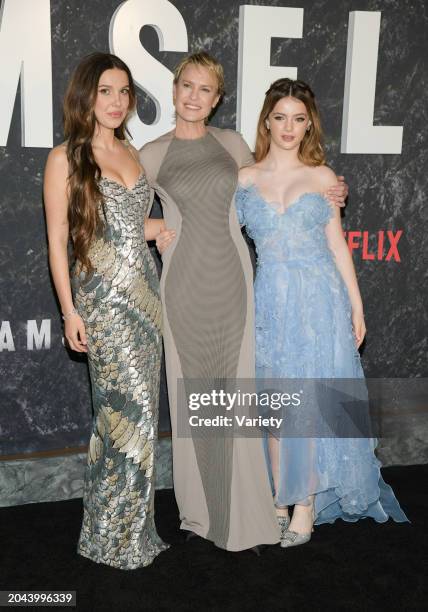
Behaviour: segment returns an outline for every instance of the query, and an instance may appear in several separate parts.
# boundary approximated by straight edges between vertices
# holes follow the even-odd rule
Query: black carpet
[[[27,505],[0,509],[0,590],[77,590],[77,610],[87,612],[157,610],[279,610],[284,611],[329,610],[426,610],[428,593],[424,580],[426,572],[428,495],[427,491],[428,469],[426,465],[383,469],[384,478],[394,489],[403,508],[411,520],[411,524],[377,523],[367,519],[351,525],[340,521],[333,525],[324,525],[316,528],[310,544],[286,550],[276,546],[269,547],[258,558],[252,552],[228,553],[199,538],[183,543],[183,533],[178,528],[178,515],[172,491],[159,491],[156,497],[156,507],[158,530],[163,539],[172,544],[172,548],[161,554],[150,567],[132,571],[123,571],[95,564],[77,555],[75,551],[82,516],[81,500]]]

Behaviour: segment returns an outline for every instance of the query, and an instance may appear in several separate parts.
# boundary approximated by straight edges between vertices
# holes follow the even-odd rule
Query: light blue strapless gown
[[[305,193],[283,211],[279,205],[265,202],[255,184],[245,188],[239,185],[235,200],[239,220],[255,243],[258,258],[255,285],[256,329],[256,369],[258,378],[339,378],[356,379],[364,376],[352,329],[351,308],[346,287],[336,266],[326,238],[325,227],[334,213],[329,203],[320,193]],[[274,500],[278,507],[307,502],[308,495],[315,495],[316,524],[334,522],[338,517],[350,522],[368,516],[382,523],[390,517],[399,522],[408,520],[398,503],[390,486],[385,483],[380,473],[380,464],[374,453],[377,442],[372,438],[314,438],[280,437],[280,484]]]

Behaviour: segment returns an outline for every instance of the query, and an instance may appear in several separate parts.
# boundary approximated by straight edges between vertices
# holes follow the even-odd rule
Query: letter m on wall
[[[0,13],[0,146],[6,146],[16,97],[19,79],[21,79],[21,121],[22,145],[26,147],[51,147],[53,143],[52,104],[51,34],[50,13],[50,0],[3,0]]]

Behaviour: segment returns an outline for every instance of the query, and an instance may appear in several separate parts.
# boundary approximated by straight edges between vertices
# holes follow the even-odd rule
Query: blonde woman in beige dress
[[[166,227],[171,229],[160,234],[156,243],[163,254],[161,289],[163,308],[165,355],[172,430],[174,487],[181,520],[181,528],[212,541],[225,550],[236,551],[279,542],[280,534],[274,508],[261,439],[218,435],[183,435],[182,427],[187,414],[187,405],[178,396],[179,380],[204,380],[207,391],[220,380],[242,378],[253,379],[255,375],[253,292],[253,272],[248,250],[242,235],[233,203],[239,168],[253,163],[252,153],[239,133],[207,126],[206,121],[223,94],[224,82],[222,67],[206,53],[198,53],[184,59],[176,69],[174,81],[175,129],[143,147],[139,155],[154,196],[157,192],[162,204]]]

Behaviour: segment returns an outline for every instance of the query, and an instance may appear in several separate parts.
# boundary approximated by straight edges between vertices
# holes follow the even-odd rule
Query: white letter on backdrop
[[[4,350],[11,351],[15,351],[15,347],[10,325],[10,321],[2,321],[0,327],[0,353]]]
[[[53,147],[51,37],[50,0],[3,0],[0,16],[0,83],[1,101],[0,124],[0,146],[6,146],[9,132],[19,79],[21,77],[21,123],[22,145],[26,147]]]
[[[181,13],[167,0],[127,0],[116,9],[110,24],[110,46],[111,52],[121,57],[129,66],[133,75],[136,85],[146,92],[153,100],[156,106],[156,117],[153,125],[146,125],[135,114],[130,121],[129,125],[135,147],[139,148],[147,142],[156,138],[163,133],[171,129],[173,124],[174,110],[172,99],[172,74],[168,69],[155,59],[142,47],[139,37],[142,26],[152,26],[158,35],[160,51],[178,51],[187,52],[188,48],[187,29]]]
[[[297,78],[297,67],[282,67],[270,65],[271,50],[271,41],[272,37],[283,38],[302,38],[303,30],[303,16],[304,12],[302,8],[275,7],[263,6],[244,5],[240,7],[239,20],[239,44],[237,98],[237,130],[241,132],[251,148],[254,150],[257,120],[263,103],[264,93],[272,82],[280,77]]]
[[[349,14],[349,22],[344,99],[341,146],[341,153],[358,154],[401,154],[403,130],[402,126],[373,126],[379,39],[381,12],[354,11]]]
[[[51,323],[50,319],[43,319],[39,330],[36,320],[27,320],[27,349],[31,350],[38,349],[36,350],[45,349],[51,349]]]

